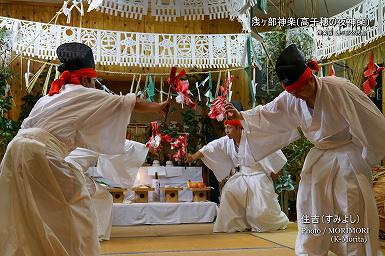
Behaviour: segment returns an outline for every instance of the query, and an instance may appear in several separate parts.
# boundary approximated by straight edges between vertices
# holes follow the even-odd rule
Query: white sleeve
[[[203,147],[199,150],[203,155],[202,161],[208,168],[212,170],[216,177],[219,182],[229,175],[231,169],[235,167],[233,162],[227,151],[227,143],[229,139],[225,136],[213,141],[212,141]]]
[[[271,154],[259,161],[259,164],[261,164],[264,170],[268,173],[278,173],[283,167],[286,164],[287,160],[285,156],[281,150],[279,150]]]
[[[80,170],[84,173],[87,172],[88,168],[96,165],[99,155],[99,154],[93,151],[87,149],[81,148],[77,148],[71,152],[65,159],[66,162],[70,163],[74,166],[79,170]]]
[[[362,157],[367,161],[369,165],[374,165],[379,164],[382,159],[385,155],[385,117],[378,109],[374,103],[355,85],[344,79],[345,80],[340,81],[341,85],[337,85],[328,86],[329,89],[333,98],[333,102],[335,102],[338,110],[349,124],[351,134],[352,134],[354,143],[362,148]]]
[[[97,167],[98,172],[104,177],[113,181],[123,187],[131,189],[133,185],[139,169],[141,167],[145,160],[148,152],[148,148],[144,144],[133,141],[125,140],[125,146],[124,153],[117,155],[101,155],[98,160]]]
[[[273,101],[265,105],[260,105],[250,110],[241,112],[244,119],[242,122],[243,123],[249,145],[255,161],[258,161],[277,151],[301,137],[298,131],[299,121],[294,108],[294,104],[292,104],[289,97],[284,91]]]
[[[77,141],[82,147],[91,149],[104,154],[114,155],[123,153],[127,126],[132,112],[136,102],[135,94],[128,94],[124,96],[102,94],[99,92],[93,95],[89,94],[85,95],[92,98],[87,101],[92,102],[92,106],[84,110],[84,117],[77,128],[78,133],[76,137]]]

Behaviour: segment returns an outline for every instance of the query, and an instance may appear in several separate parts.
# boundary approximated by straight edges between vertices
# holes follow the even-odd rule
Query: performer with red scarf
[[[282,212],[278,202],[271,176],[272,173],[276,173],[283,167],[286,162],[286,158],[280,150],[271,154],[265,158],[259,161],[254,160],[250,151],[250,146],[245,133],[239,120],[226,120],[224,122],[226,135],[209,143],[192,155],[187,155],[186,160],[189,162],[200,159],[212,170],[218,180],[221,181],[229,175],[233,168],[239,170],[227,181],[222,190],[218,215],[214,227],[214,232],[231,232],[251,230],[255,232],[263,232],[281,229],[284,229],[288,223],[288,217]]]
[[[327,255],[329,250],[339,255],[383,255],[379,248],[378,237],[379,219],[372,189],[371,166],[378,164],[385,155],[385,118],[368,97],[356,86],[346,79],[333,76],[319,78],[312,74],[312,70],[317,70],[317,62],[306,62],[301,51],[294,44],[287,47],[278,58],[276,64],[276,72],[285,90],[270,103],[241,113],[230,104],[225,106],[227,112],[232,113],[232,118],[242,120],[242,124],[248,132],[247,136],[250,143],[253,159],[258,160],[300,138],[298,127],[302,129],[305,136],[314,146],[307,155],[301,174],[297,198],[298,235],[296,245],[296,255]]]
[[[95,212],[92,207],[90,193],[87,189],[83,173],[63,159],[76,147],[81,147],[105,154],[114,155],[123,153],[126,131],[132,111],[163,113],[169,103],[150,103],[137,99],[134,93],[122,96],[109,94],[103,91],[95,89],[96,72],[92,50],[88,46],[78,43],[67,43],[58,47],[57,54],[62,64],[57,69],[63,74],[52,83],[49,94],[41,98],[33,108],[30,114],[23,122],[21,128],[15,138],[11,141],[3,158],[0,171],[0,255],[99,255],[100,249],[96,226]]]

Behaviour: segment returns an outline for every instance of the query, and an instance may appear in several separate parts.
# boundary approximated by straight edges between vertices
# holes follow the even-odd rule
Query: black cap
[[[231,101],[232,105],[239,111],[243,111],[244,110],[241,102],[237,100],[233,100],[235,101]]]
[[[91,48],[85,44],[73,42],[74,43],[66,43],[59,46],[56,51],[58,57],[61,62],[58,68],[58,72],[62,72],[66,70],[73,71],[85,68],[95,68],[94,56]]]
[[[303,53],[299,50],[295,44],[292,44],[285,48],[278,58],[276,62],[275,70],[281,82],[286,86],[292,84],[298,80],[307,68],[306,62]]]

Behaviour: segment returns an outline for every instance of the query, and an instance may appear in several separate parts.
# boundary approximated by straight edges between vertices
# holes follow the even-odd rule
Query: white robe
[[[296,255],[326,255],[329,249],[339,255],[382,255],[378,242],[378,215],[372,189],[371,170],[371,165],[379,163],[385,154],[385,118],[367,96],[346,79],[334,77],[316,78],[317,92],[314,110],[309,109],[305,101],[296,98],[287,92],[283,92],[273,101],[264,106],[260,106],[242,113],[244,119],[243,124],[250,132],[246,134],[252,142],[250,146],[259,150],[252,150],[253,157],[258,160],[299,138],[297,127],[301,127],[304,134],[314,145],[306,158],[301,175],[297,199],[297,215],[299,230],[296,245]],[[324,220],[327,215],[352,216],[360,215],[359,224],[353,224],[355,219],[346,223],[332,224],[328,219]],[[344,228],[369,228],[369,234],[360,234],[355,231],[347,234],[338,233],[333,227]],[[367,243],[342,242],[330,243],[337,236],[341,239],[350,239],[356,237],[363,237],[367,239]],[[320,230],[323,235],[313,234]],[[308,218],[312,218],[309,225]]]
[[[96,166],[98,174],[110,180],[121,187],[131,189],[133,185],[139,168],[144,162],[148,152],[148,148],[143,144],[133,141],[126,140],[125,142],[124,153],[117,155],[109,155],[99,154],[93,151],[81,148],[77,148],[68,155],[65,160],[75,166],[84,173],[88,174],[89,167]],[[88,190],[90,191],[92,203],[96,213],[98,234],[99,240],[109,240],[112,226],[112,208],[113,200],[111,195],[107,189],[96,182],[90,177],[87,180]]]
[[[277,199],[278,195],[275,193],[274,184],[270,176],[272,172],[276,173],[283,167],[286,162],[286,158],[281,151],[274,152],[267,157],[258,162],[251,157],[249,143],[243,131],[242,134],[238,153],[235,147],[234,141],[227,136],[222,137],[209,143],[199,151],[205,156],[201,159],[214,173],[219,181],[223,180],[230,172],[232,168],[240,166],[240,171],[233,175],[226,183],[222,190],[220,205],[216,221],[214,227],[214,232],[227,232],[244,231],[250,229],[256,232],[262,232],[280,229],[285,227],[288,223],[288,218],[281,210],[280,206]]]
[[[85,147],[101,153],[112,154],[118,154],[123,152],[127,124],[136,101],[135,95],[131,94],[124,96],[110,95],[102,91],[83,87],[79,85],[66,85],[59,94],[52,96],[44,96],[36,103],[29,116],[24,121],[20,130],[17,135],[10,143],[1,163],[0,184],[0,255],[15,255],[19,256],[42,255],[99,255],[100,249],[95,222],[96,217],[92,207],[90,194],[86,186],[86,180],[82,172],[66,162],[64,158],[76,147]]]

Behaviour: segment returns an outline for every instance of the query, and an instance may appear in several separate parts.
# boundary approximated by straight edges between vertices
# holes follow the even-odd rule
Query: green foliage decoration
[[[7,36],[9,32],[5,28],[0,28],[0,115],[0,153],[3,154],[9,142],[10,142],[17,132],[18,128],[17,122],[8,117],[13,105],[13,100],[9,93],[10,87],[7,82],[12,78],[14,74],[13,70],[9,67],[6,59],[8,54],[11,50],[11,46],[7,42]]]

